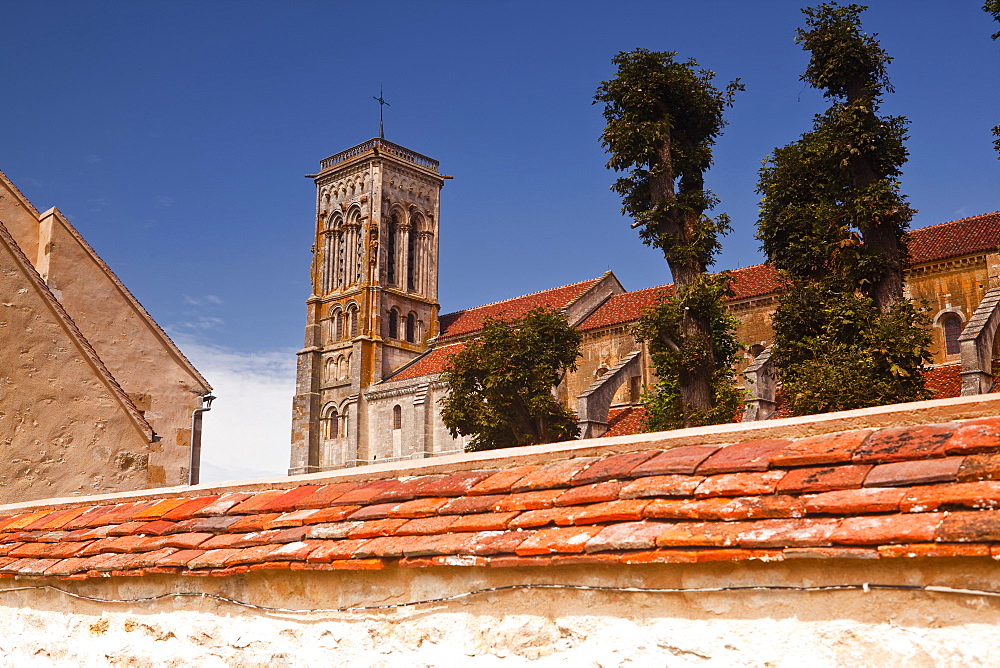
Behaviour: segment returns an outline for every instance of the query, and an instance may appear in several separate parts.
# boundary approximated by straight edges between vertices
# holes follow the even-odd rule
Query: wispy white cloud
[[[178,334],[177,341],[183,351],[210,383],[217,399],[203,420],[202,481],[209,482],[283,476],[287,473],[290,445],[291,417],[291,403],[295,385],[295,350],[242,353],[221,347],[195,343]]]
[[[224,324],[224,320],[218,317],[197,315],[193,319],[172,323],[169,329],[183,331],[195,331],[218,330]]]
[[[159,206],[164,207],[168,207],[172,206],[176,202],[175,198],[170,196],[160,195],[153,198],[154,203]]]
[[[184,295],[184,300],[186,304],[198,306],[208,304],[218,305],[223,303],[222,299],[215,295],[206,295],[199,297],[193,297],[188,295]]]
[[[87,163],[91,164],[95,164],[103,161],[102,156],[95,154],[88,154],[84,159]]]

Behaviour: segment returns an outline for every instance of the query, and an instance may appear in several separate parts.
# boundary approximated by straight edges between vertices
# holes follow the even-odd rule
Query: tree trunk
[[[884,262],[883,272],[871,290],[871,296],[882,314],[888,313],[903,298],[903,268],[901,258],[900,241],[893,226],[875,220],[859,221],[858,226],[863,238],[865,246],[877,252]],[[879,178],[875,172],[868,158],[863,155],[855,155],[850,158],[853,186],[859,189],[867,188]],[[859,79],[847,88],[847,105],[866,105],[870,114],[875,115],[871,94]]]
[[[682,338],[681,347],[689,355],[693,345],[697,345],[701,350],[701,357],[691,369],[681,371],[679,389],[685,427],[696,426],[692,413],[706,414],[715,406],[710,381],[714,366],[714,357],[711,345],[711,322],[706,315],[685,309],[680,326]],[[654,207],[661,202],[674,202],[676,198],[671,153],[671,141],[668,136],[659,147],[659,164],[651,166],[660,172],[650,178],[650,196]],[[660,235],[675,237],[683,246],[694,242],[701,212],[672,209],[657,222],[657,231]],[[682,297],[707,269],[701,262],[686,258],[676,258],[665,252],[665,256],[673,278],[675,297]],[[700,190],[704,183],[681,183],[682,190]]]

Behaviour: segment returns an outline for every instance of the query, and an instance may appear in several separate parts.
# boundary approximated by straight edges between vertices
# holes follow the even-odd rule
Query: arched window
[[[350,371],[350,360],[351,356],[350,353],[343,357],[338,359],[340,371],[339,378],[348,378]]]
[[[392,339],[398,339],[399,314],[397,310],[394,308],[389,311],[388,322],[388,337]]]
[[[359,325],[358,320],[358,310],[356,305],[353,304],[348,307],[348,314],[350,338],[354,338],[358,336]]]
[[[960,349],[959,338],[963,329],[960,317],[954,314],[947,314],[942,319],[942,326],[944,330],[945,338],[946,355],[956,355],[960,353]]]
[[[339,437],[339,418],[336,406],[330,406],[325,412],[321,420],[321,435],[323,439],[334,439]]]
[[[401,412],[401,408],[398,404],[393,407],[393,430],[397,430],[401,429],[402,419]]]
[[[387,257],[386,262],[386,284],[391,285],[396,285],[396,253],[398,222],[396,214],[391,214],[388,223],[387,231],[386,248]]]
[[[336,379],[339,366],[339,359],[331,358],[326,359],[325,366],[325,378],[328,380]]]
[[[416,245],[418,233],[416,225],[411,225],[407,238],[407,261],[406,265],[407,281],[407,291],[414,291],[416,284],[416,266],[417,262],[416,255]]]
[[[406,319],[405,336],[407,342],[414,343],[416,339],[416,315],[412,312],[408,314]]]
[[[334,340],[342,340],[344,336],[344,332],[343,313],[338,309],[333,316],[335,324],[335,333]]]

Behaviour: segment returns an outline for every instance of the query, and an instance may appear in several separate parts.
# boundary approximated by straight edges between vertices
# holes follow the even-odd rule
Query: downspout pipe
[[[195,485],[199,483],[200,475],[201,436],[202,428],[202,414],[211,410],[211,404],[217,398],[211,394],[206,394],[201,397],[202,401],[202,407],[196,409],[192,412],[188,476],[188,485]]]

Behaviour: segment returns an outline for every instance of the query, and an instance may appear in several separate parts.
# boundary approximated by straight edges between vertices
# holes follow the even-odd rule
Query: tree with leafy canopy
[[[724,214],[712,218],[704,214],[719,202],[704,186],[704,173],[712,163],[712,146],[724,127],[723,110],[742,87],[736,80],[720,91],[713,85],[714,73],[700,68],[694,60],[677,61],[675,52],[654,52],[642,48],[617,54],[612,61],[618,68],[615,78],[600,83],[594,103],[604,103],[605,128],[600,141],[610,155],[607,167],[626,174],[611,187],[622,196],[623,213],[633,217],[643,242],[662,251],[673,277],[674,293],[644,315],[634,332],[649,342],[654,369],[659,380],[654,390],[644,395],[648,429],[655,430],[732,421],[742,401],[734,380],[732,361],[739,347],[734,337],[734,321],[725,314],[723,302],[730,293],[728,274],[709,275],[707,269],[720,249],[719,237],[730,230],[729,218]]]
[[[983,6],[983,10],[992,16],[994,20],[1000,22],[1000,0],[986,0]],[[999,153],[1000,151],[1000,125],[996,125],[992,130],[993,134],[998,139],[994,140],[994,146]],[[1000,30],[992,35],[992,39],[996,40],[1000,38]]]
[[[865,6],[828,3],[806,10],[806,27],[797,31],[796,41],[812,55],[802,79],[825,94],[832,104],[796,142],[777,149],[764,161],[758,188],[762,198],[758,235],[770,263],[779,270],[786,284],[773,320],[775,350],[773,355],[792,413],[802,414],[916,400],[928,397],[923,378],[930,337],[923,317],[903,295],[903,272],[907,258],[906,231],[914,212],[898,189],[901,167],[908,155],[905,145],[907,120],[901,116],[879,116],[883,92],[892,90],[886,69],[891,59],[874,37],[862,32],[860,15]]]
[[[569,324],[564,313],[555,309],[536,308],[520,318],[506,320],[495,318],[484,321],[480,335],[450,357],[442,377],[448,388],[448,394],[441,400],[443,421],[453,437],[473,436],[465,450],[475,451],[545,443],[573,439],[579,435],[575,414],[561,405],[553,395],[553,389],[569,371],[575,370],[583,335]]]

